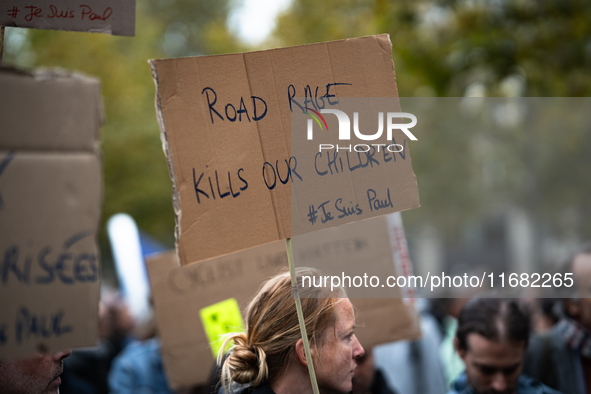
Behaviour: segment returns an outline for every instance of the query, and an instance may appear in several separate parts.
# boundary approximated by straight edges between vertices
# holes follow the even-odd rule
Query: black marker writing
[[[251,114],[250,114],[243,97],[241,95],[237,110],[233,104],[229,103],[225,105],[218,105],[218,109],[215,108],[218,100],[217,94],[213,88],[209,87],[205,87],[202,91],[206,98],[211,122],[214,125],[214,114],[222,121],[227,120],[231,122],[237,121],[242,122],[243,120],[248,122],[261,120],[266,116],[268,109],[266,102],[262,98],[255,96],[251,96],[252,104]],[[226,120],[221,113],[222,111],[226,116]]]

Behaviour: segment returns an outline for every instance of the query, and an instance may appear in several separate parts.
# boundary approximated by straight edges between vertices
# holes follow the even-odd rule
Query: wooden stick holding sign
[[[306,327],[305,326],[305,320],[303,314],[295,270],[293,259],[293,253],[291,243],[291,238],[286,238],[286,244],[288,261],[292,287],[292,294],[295,301],[299,324],[307,362],[312,387],[314,394],[319,394],[319,390],[317,382],[309,345]]]

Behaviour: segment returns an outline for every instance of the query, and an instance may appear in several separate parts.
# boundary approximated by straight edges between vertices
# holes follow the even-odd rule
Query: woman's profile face
[[[319,387],[322,393],[349,393],[352,389],[352,384],[353,372],[356,366],[355,359],[363,355],[364,351],[357,338],[354,333],[355,325],[355,318],[351,302],[347,299],[341,299],[335,306],[335,311],[336,319],[335,324],[329,327],[323,335],[320,345],[316,347],[317,356],[314,363]]]

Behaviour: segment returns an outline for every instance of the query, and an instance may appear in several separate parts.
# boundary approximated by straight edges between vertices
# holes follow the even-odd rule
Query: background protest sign
[[[394,243],[395,229],[391,225],[392,218],[401,214],[395,213],[389,215],[362,221],[299,236],[293,237],[292,242],[293,253],[296,266],[316,268],[323,276],[313,278],[312,286],[337,287],[341,286],[346,289],[348,297],[355,298],[402,298],[408,296],[408,287],[395,284],[394,278],[400,275],[412,275],[412,268],[408,269],[411,260],[408,260],[406,270],[397,260],[403,247],[402,243]],[[400,226],[404,238],[404,231]]]
[[[181,264],[184,265],[282,239],[292,236],[292,217],[305,218],[308,213],[308,204],[293,204],[291,186],[295,183],[311,183],[316,174],[302,171],[300,158],[291,155],[291,112],[297,110],[294,98],[303,96],[316,102],[333,100],[337,97],[397,97],[397,92],[389,38],[387,34],[340,41],[249,53],[152,61],[151,65],[157,89],[157,110],[165,153],[167,157],[173,182],[173,199],[177,220],[176,233]],[[410,155],[406,151],[407,157],[401,174],[407,187],[404,198],[372,215],[356,216],[330,226],[412,208],[419,206],[416,179],[410,165]],[[365,180],[372,179],[383,184],[384,180],[395,184],[397,180],[385,165],[363,175]],[[340,177],[313,182],[326,190],[340,190]],[[302,210],[293,216],[292,205]],[[301,232],[314,231],[308,227]]]
[[[208,323],[221,326],[218,331],[240,331],[239,323],[232,316],[231,307],[223,306],[229,300],[236,299],[244,318],[246,307],[262,284],[271,277],[287,270],[287,255],[284,241],[271,243],[187,266],[179,267],[176,252],[170,252],[154,256],[147,261],[158,330],[162,345],[162,355],[169,384],[175,388],[205,383],[215,361],[206,331]],[[325,230],[303,236],[295,255],[310,261],[320,257],[345,270],[351,269],[352,265],[367,266],[369,261],[375,269],[395,275],[393,255],[389,242],[373,242],[386,224],[386,217],[382,217]],[[356,308],[356,333],[362,345],[368,348],[379,344],[402,339],[417,338],[420,334],[417,315],[413,307],[405,304],[401,298],[356,298],[351,300]],[[213,305],[217,306],[214,322],[205,322],[200,314]],[[371,260],[377,256],[390,256],[379,261]],[[341,260],[344,252],[351,257],[346,261]],[[334,235],[335,231],[341,239],[335,243]]]
[[[2,69],[0,73],[0,130],[0,197],[0,358],[17,358],[30,356],[39,350],[51,352],[62,348],[94,346],[97,340],[99,289],[99,260],[96,239],[100,216],[101,190],[101,164],[98,152],[98,131],[101,121],[99,81],[76,75],[53,72],[31,74]]]
[[[0,6],[0,26],[76,31],[103,33],[115,35],[130,36],[135,35],[135,0],[52,0],[51,2],[34,0],[4,0]]]

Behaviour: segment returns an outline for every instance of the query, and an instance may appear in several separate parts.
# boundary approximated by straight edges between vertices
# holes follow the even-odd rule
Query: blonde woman
[[[247,312],[245,332],[232,334],[225,341],[234,343],[222,365],[222,383],[226,392],[233,392],[233,383],[238,383],[243,385],[239,392],[243,394],[312,394],[312,389],[294,299],[291,294],[291,283],[289,273],[284,273],[269,280],[250,303]],[[352,305],[341,289],[338,293],[332,293],[324,288],[302,288],[302,276],[320,275],[314,270],[303,268],[297,270],[297,280],[300,291],[302,307],[318,385],[321,393],[351,393],[353,372],[356,366],[356,359],[365,353],[354,333],[355,319]]]

